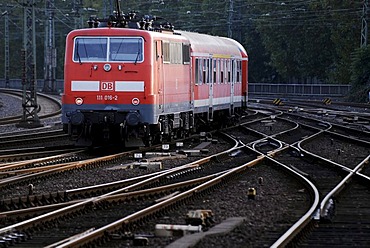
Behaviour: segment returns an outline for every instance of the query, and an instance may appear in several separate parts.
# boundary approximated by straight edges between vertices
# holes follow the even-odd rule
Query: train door
[[[230,115],[232,115],[234,114],[234,95],[235,89],[236,71],[236,61],[233,59],[230,60],[231,72],[231,77],[230,88],[231,86],[230,93],[230,111],[229,109]]]
[[[156,41],[155,44],[155,62],[154,80],[157,86],[157,90],[158,96],[157,103],[159,110],[159,112],[164,112],[164,92],[163,65],[163,58],[162,45],[162,41]]]
[[[190,56],[192,53],[191,48],[189,45],[189,49],[190,67],[189,73],[190,83],[189,87],[190,93],[190,108],[193,109],[194,109],[194,104],[195,92],[195,85],[197,82],[197,77],[195,78],[193,77],[192,72],[195,70],[199,70],[198,68],[197,61],[195,58],[194,63],[190,62],[194,59]],[[193,67],[193,65],[195,62],[195,67]],[[195,72],[198,73],[200,72]]]
[[[207,60],[206,58],[206,63],[205,63],[207,67],[206,68],[207,73],[206,74],[206,83],[208,84],[209,88],[209,107],[208,120],[212,121],[213,119],[213,97],[214,93],[213,88],[213,67],[212,58],[208,58]]]
[[[242,62],[241,76],[242,78],[242,101],[243,107],[246,107],[248,102],[248,57],[243,57]]]

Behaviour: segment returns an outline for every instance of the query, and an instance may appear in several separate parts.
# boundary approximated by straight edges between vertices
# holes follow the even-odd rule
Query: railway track
[[[153,152],[147,152],[154,148],[149,148],[145,150],[139,150],[140,154],[145,153],[145,162],[138,162],[134,160],[133,151],[121,152],[116,154],[103,156],[103,152],[98,155],[98,150],[92,151],[81,151],[80,154],[74,152],[43,159],[32,160],[19,163],[12,163],[7,166],[0,167],[0,172],[4,179],[0,180],[0,185],[2,188],[2,197],[10,198],[13,205],[18,208],[24,204],[20,197],[11,198],[15,184],[18,188],[18,194],[23,192],[22,196],[27,196],[28,191],[27,187],[30,182],[35,186],[35,193],[43,193],[48,194],[53,191],[62,191],[71,188],[88,186],[89,184],[100,184],[104,182],[110,182],[117,178],[125,178],[135,174],[145,174],[148,170],[138,168],[155,164],[155,170],[159,170],[163,167],[169,169],[174,167],[178,163],[194,160],[199,156],[205,156],[197,150],[181,150],[170,152],[163,152],[159,151]],[[218,150],[222,150],[230,145],[219,143],[213,146]],[[98,192],[103,191],[100,189],[89,186]],[[185,155],[185,153],[194,153],[190,157]],[[53,183],[49,183],[50,177],[53,177]],[[69,178],[68,183],[65,182],[66,176]],[[47,198],[44,194],[38,198]],[[90,197],[93,190],[89,190]],[[33,205],[32,201],[26,204]],[[209,145],[212,142],[204,142]],[[84,156],[82,152],[87,153]],[[115,186],[111,183],[111,187]],[[76,168],[79,171],[75,172]],[[34,181],[38,182],[36,185]]]
[[[16,162],[20,161],[46,157],[50,156],[69,152],[78,150],[79,149],[73,146],[49,146],[45,147],[45,146],[41,147],[35,146],[36,147],[26,148],[20,148],[12,149],[0,150],[0,165],[3,164]]]
[[[2,135],[0,138],[0,149],[23,148],[28,148],[31,146],[55,146],[56,144],[67,145],[73,146],[73,143],[69,139],[67,134],[66,134],[60,129],[54,130],[50,130],[50,128],[46,128],[41,132],[35,132],[35,130],[31,130],[28,132],[23,132],[20,134],[16,134]]]
[[[319,222],[309,235],[304,239],[300,241],[299,247],[311,247],[318,243],[323,246],[330,247],[336,246],[347,247],[366,247],[370,242],[370,235],[369,226],[370,214],[368,208],[368,203],[370,200],[370,183],[369,179],[364,179],[360,177],[353,177],[348,183],[343,192],[332,198],[330,202],[333,204],[327,207],[327,214],[324,219]]]
[[[364,164],[369,163],[369,145],[367,141],[367,133],[327,122],[309,119],[299,116],[293,116],[289,114],[288,119],[297,123],[298,127],[269,136],[271,129],[266,131],[266,126],[258,127],[258,132],[263,138],[249,144],[264,143],[267,148],[265,153],[269,154],[283,164],[296,171],[314,183],[318,191],[316,202],[322,201],[320,205],[312,205],[310,214],[303,217],[284,234],[271,246],[276,247],[284,246],[292,243],[296,246],[303,243],[308,248],[321,242],[325,245],[331,246],[340,244],[341,231],[337,230],[340,223],[349,227],[354,226],[356,222],[361,223],[358,228],[342,237],[343,241],[347,246],[351,243],[358,245],[368,244],[368,239],[358,234],[359,229],[362,234],[369,232],[364,227],[368,226],[366,221],[362,221],[358,216],[368,216],[368,209],[365,203],[368,199],[369,183],[362,183],[362,188],[358,187],[358,191],[340,196],[350,200],[351,195],[362,195],[352,202],[343,202],[339,212],[332,211],[333,206],[338,204],[336,198],[328,198],[329,195],[351,175],[359,163]],[[327,225],[328,216],[322,213],[331,212],[330,219],[336,214],[340,215],[334,220],[337,224]],[[302,237],[308,233],[312,233],[313,238],[302,242]],[[273,144],[275,138],[283,143],[279,145]],[[342,218],[345,212],[347,216],[347,222]],[[331,235],[336,235],[337,239],[330,240]],[[302,147],[309,147],[310,152],[305,151]],[[355,213],[357,208],[361,209],[359,214]],[[286,114],[278,116],[286,118]],[[352,135],[345,135],[347,131]],[[317,136],[316,141],[311,140]],[[322,231],[319,226],[323,226]],[[348,228],[343,228],[344,232]]]
[[[247,156],[248,157],[242,156],[240,155],[244,152],[240,152],[242,148],[237,148],[236,150],[232,152],[227,156],[223,155],[219,155],[220,157],[212,159],[205,159],[209,165],[206,165],[202,163],[202,170],[206,170],[203,168],[213,168],[211,167],[217,168],[218,171],[214,173],[216,173],[217,177],[220,177],[224,175],[229,175],[230,177],[234,177],[240,173],[239,169],[240,170],[243,171],[247,169],[251,164],[247,165],[248,163],[240,165],[234,163],[236,162],[238,158],[245,161],[246,159],[250,161],[250,163],[255,163],[263,158],[256,158],[256,155],[252,156],[253,157]],[[223,164],[230,159],[230,163],[234,169],[231,169],[227,167],[225,168],[217,166],[221,163]],[[193,179],[189,178],[189,180],[199,180],[199,177],[202,174],[199,174],[200,170],[192,168],[191,171],[192,173],[197,172],[196,176],[198,179]],[[174,180],[179,176],[180,176],[185,173],[176,173],[176,175],[170,177]],[[218,185],[218,183],[222,183],[223,180],[216,180]],[[216,182],[212,182],[210,186],[214,184],[216,184]],[[199,162],[196,163],[198,163],[196,167],[199,167]],[[234,172],[235,168],[239,168],[236,171],[235,170]],[[181,184],[181,182],[177,182],[177,184]],[[198,188],[195,192],[199,192]],[[250,151],[250,148],[246,149]],[[102,232],[106,234],[106,231]],[[96,238],[92,239],[96,241]],[[205,174],[209,174],[209,171],[208,173]],[[243,150],[245,149],[244,147]],[[211,165],[214,164],[213,166]],[[230,172],[233,171],[232,173]],[[212,179],[211,182],[213,181]]]
[[[237,146],[211,158],[202,157],[206,162],[194,161],[186,165],[177,158],[178,164],[170,169],[157,171],[156,174],[148,174],[147,168],[138,181],[123,180],[112,187],[97,185],[95,189],[74,189],[53,193],[48,200],[49,204],[40,204],[39,212],[33,213],[40,217],[41,224],[27,222],[31,213],[36,210],[32,209],[28,199],[34,197],[16,197],[4,204],[8,206],[17,205],[19,210],[8,210],[8,218],[2,228],[3,237],[18,236],[17,240],[23,239],[21,244],[36,247],[42,243],[63,247],[87,245],[97,245],[108,247],[115,245],[127,247],[137,242],[150,242],[151,245],[176,247],[187,239],[202,246],[217,245],[228,246],[240,243],[249,247],[297,245],[311,246],[323,238],[322,244],[330,245],[327,230],[337,230],[340,236],[339,223],[352,227],[356,222],[361,224],[357,230],[366,233],[366,223],[352,211],[357,208],[362,216],[367,216],[368,210],[365,203],[368,198],[368,176],[369,144],[362,131],[290,113],[276,112],[259,108],[256,112],[248,114],[245,123],[237,128],[224,130],[239,141]],[[223,217],[214,221],[221,226],[226,217],[234,217],[238,212],[244,216],[225,237],[221,235],[207,237],[207,230],[217,233],[217,226],[202,226],[205,233],[189,235],[172,242],[178,237],[157,237],[154,228],[157,223],[186,225],[183,218],[190,209],[211,209]],[[82,223],[83,219],[102,216],[95,226],[82,225],[78,227],[68,225],[73,221],[63,221],[67,217]],[[23,226],[13,233],[8,228],[19,223],[11,217],[13,211],[13,216],[25,216]],[[251,185],[257,189],[257,200],[248,200],[248,189]],[[359,245],[369,241],[352,233],[352,241]],[[233,210],[232,202],[242,201],[245,209]],[[263,216],[270,216],[270,223],[255,223]],[[228,199],[221,204],[216,192]],[[59,214],[62,209],[69,209],[66,214],[52,216],[54,212]],[[256,210],[262,206],[273,214]],[[181,171],[172,171],[183,166],[191,166]],[[37,230],[45,224],[49,229],[42,231]],[[120,213],[121,219],[114,219],[114,213]],[[274,196],[278,188],[285,193]],[[228,196],[230,187],[235,197]],[[275,202],[276,210],[271,210],[272,202]],[[282,207],[280,200],[285,201],[286,207]],[[356,196],[356,200],[351,202],[351,195]],[[126,165],[116,164],[116,169]],[[281,183],[272,185],[272,181]],[[342,216],[354,216],[346,219]],[[332,156],[334,150],[337,156]],[[22,209],[22,204],[28,206]],[[101,222],[106,216],[106,222]],[[76,232],[82,236],[76,237]],[[215,205],[210,203],[216,201]]]
[[[370,154],[369,143],[357,137],[348,137],[343,135],[342,128],[340,133],[333,132],[330,123],[328,128],[324,129],[313,135],[296,143],[296,146],[290,147],[287,153],[281,154],[277,157],[282,163],[286,164],[314,182],[319,191],[320,203],[315,214],[301,221],[297,226],[293,227],[272,246],[277,247],[284,245],[292,244],[306,247],[307,244],[310,247],[317,244],[331,246],[341,244],[339,243],[362,245],[368,244],[368,239],[364,238],[359,238],[358,233],[359,228],[363,234],[368,231],[363,227],[368,225],[362,221],[357,217],[357,210],[359,206],[365,206],[368,199],[367,193],[370,189],[365,187],[358,191],[350,194],[364,194],[362,199],[350,202],[340,202],[339,197],[350,198],[349,193],[340,193],[342,189],[347,190],[351,188],[350,183],[355,176],[358,169],[363,167],[363,165],[369,162]],[[358,230],[347,232],[346,236],[342,236],[340,228],[336,230],[339,224],[351,227],[354,223],[358,223]],[[324,224],[332,219],[338,224]],[[344,211],[347,215],[347,221],[343,216]],[[335,210],[339,204],[341,211]],[[332,235],[336,235],[337,239],[331,239]],[[305,239],[308,235],[313,238]],[[346,240],[345,237],[353,237]],[[370,185],[369,180],[366,185]],[[360,215],[364,215],[363,211]]]
[[[93,242],[104,242],[131,230],[138,225],[140,226],[157,213],[163,211],[171,209],[186,202],[196,195],[202,195],[213,188],[217,188],[221,185],[236,177],[251,166],[265,159],[263,156],[258,158],[244,160],[240,164],[230,163],[234,166],[223,171],[219,171],[212,175],[207,176],[209,180],[197,186],[194,186],[190,189],[176,194],[164,200],[162,199],[157,203],[153,205],[153,200],[145,201],[140,201],[137,203],[125,204],[126,208],[122,214],[127,216],[106,225],[99,223],[103,226],[91,232],[86,233],[79,237],[71,238],[65,237],[65,244],[57,243],[63,247],[87,244]],[[77,211],[86,218],[90,216],[100,216],[96,211],[101,210],[101,214],[108,218],[109,213],[115,212],[117,216],[117,210],[122,208],[116,208],[117,202],[121,196],[116,195],[121,192],[127,192],[131,186],[116,191],[88,200],[73,205],[64,209],[70,213]],[[38,245],[42,242],[45,242],[45,237],[55,236],[58,232],[58,237],[54,240],[61,240],[60,232],[52,231],[53,225],[49,226],[48,230],[30,234],[32,232],[26,228],[35,225],[32,219],[5,228],[0,231],[15,230],[25,230],[21,233],[18,231],[18,235],[32,236],[32,241],[26,245]],[[184,166],[191,168],[190,172],[197,171],[193,170],[202,164],[203,170],[207,167],[211,168],[213,165],[203,166],[203,163],[208,163],[214,161],[223,161],[222,157],[226,154],[233,156],[240,155],[240,150],[247,148],[236,147],[213,156],[220,157],[212,159],[208,157]],[[57,210],[53,212],[33,219],[40,221],[42,218],[42,223],[45,224],[55,218],[51,216],[61,212],[63,210]],[[60,230],[64,230],[63,233],[67,230],[72,230],[68,224],[62,228],[60,220],[56,226]],[[113,207],[106,202],[111,201],[107,197],[112,195],[113,193],[116,202]],[[91,206],[91,201],[93,201],[93,213],[85,205]],[[145,180],[133,186],[137,187],[140,184],[145,185],[148,180]],[[176,171],[177,177],[186,173],[180,173]],[[84,225],[83,230],[91,229]],[[82,205],[85,206],[82,213]],[[156,177],[163,177],[163,175],[159,175]],[[73,215],[73,219],[78,218]],[[129,213],[130,209],[134,212]],[[91,213],[86,215],[85,212]],[[201,179],[197,176],[197,180]],[[178,167],[177,170],[182,167]],[[46,241],[51,242],[52,240]],[[183,182],[177,184],[185,183]]]
[[[61,114],[61,102],[53,97],[50,96],[45,94],[40,93],[36,93],[38,94],[38,104],[39,106],[37,111],[40,119],[44,119],[57,116]],[[14,124],[19,123],[22,117],[22,115],[18,115],[14,116],[10,116],[4,117],[0,119],[0,126],[3,125]],[[20,98],[20,106],[21,104],[22,94],[22,90],[16,90],[0,89],[0,93],[18,97]]]

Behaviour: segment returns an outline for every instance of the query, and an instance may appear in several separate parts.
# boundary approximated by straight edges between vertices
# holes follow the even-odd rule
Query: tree
[[[312,79],[318,79],[324,82],[339,83],[346,84],[351,81],[352,70],[350,66],[352,55],[360,44],[361,19],[362,5],[361,1],[313,0],[314,1],[280,0],[260,1],[246,0],[223,0],[219,1],[201,0],[121,0],[121,8],[124,13],[131,11],[137,11],[142,15],[146,14],[160,16],[165,21],[171,22],[177,30],[184,30],[221,36],[228,36],[228,29],[232,29],[232,37],[240,42],[246,49],[250,58],[250,81],[260,82],[264,81],[273,82],[308,82]],[[79,18],[87,26],[86,22],[92,14],[101,18],[111,14],[111,10],[115,9],[114,1],[108,0],[99,1],[89,0],[83,0],[83,6],[77,6],[73,3],[78,0],[55,0],[55,40],[57,48],[57,78],[63,78],[64,51],[66,34],[74,29],[75,18]],[[9,4],[13,6],[9,16],[10,20],[10,34],[11,78],[21,78],[20,59],[20,50],[22,46],[23,18],[21,0],[9,0]],[[37,36],[37,58],[38,78],[43,78],[44,34],[45,30],[44,26],[46,18],[45,11],[45,0],[36,0],[37,14],[36,26]],[[0,38],[0,57],[4,59],[4,40]],[[4,63],[0,63],[0,79],[4,71]],[[3,21],[0,25],[0,34],[4,34]],[[5,4],[0,5],[0,10],[5,12]]]
[[[370,92],[370,45],[365,46],[367,47],[357,49],[355,53],[350,67],[352,72],[351,79],[351,86],[352,84],[351,94],[349,97],[350,100],[353,101],[363,102],[368,101],[368,92]]]

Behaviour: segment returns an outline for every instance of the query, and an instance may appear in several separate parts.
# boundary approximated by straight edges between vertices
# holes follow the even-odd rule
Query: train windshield
[[[141,38],[111,38],[110,41],[110,60],[113,61],[124,61],[139,62],[143,61],[143,42]]]
[[[107,45],[108,43],[107,38],[76,38],[75,40],[75,44],[74,61],[82,62],[91,61],[106,61],[107,57]]]
[[[81,63],[84,62],[107,62],[111,61],[130,62],[142,62],[144,57],[143,52],[143,39],[139,37],[102,37],[98,38],[88,37],[79,37],[75,39],[74,54],[73,61]]]

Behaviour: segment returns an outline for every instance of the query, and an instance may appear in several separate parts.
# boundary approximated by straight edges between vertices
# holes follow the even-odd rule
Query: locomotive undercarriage
[[[149,146],[156,143],[160,143],[163,141],[169,141],[175,138],[179,138],[189,134],[194,125],[193,113],[189,112],[160,116],[158,124],[140,123],[140,115],[137,111],[129,112],[99,111],[81,111],[70,114],[69,118],[70,120],[69,124],[64,126],[65,131],[70,135],[71,139],[75,141],[77,146],[88,146],[112,143],[123,143],[124,146],[129,147]]]
[[[77,146],[88,146],[105,144],[110,143],[123,143],[127,146],[144,146],[143,137],[149,136],[149,125],[144,123],[140,123],[140,113],[136,111],[80,111],[72,113],[69,117],[70,121],[69,124],[64,126],[65,131],[70,135],[71,139],[75,141]]]
[[[127,147],[131,147],[148,146],[179,138],[183,138],[193,133],[203,131],[209,131],[213,129],[217,129],[234,124],[239,120],[239,112],[237,108],[232,114],[227,110],[213,111],[211,120],[209,113],[201,113],[195,114],[192,112],[183,112],[160,116],[157,124],[140,123],[140,114],[136,112],[91,111],[77,112],[70,115],[70,123],[64,126],[65,131],[69,134],[78,146],[87,146],[116,143],[120,143]]]

